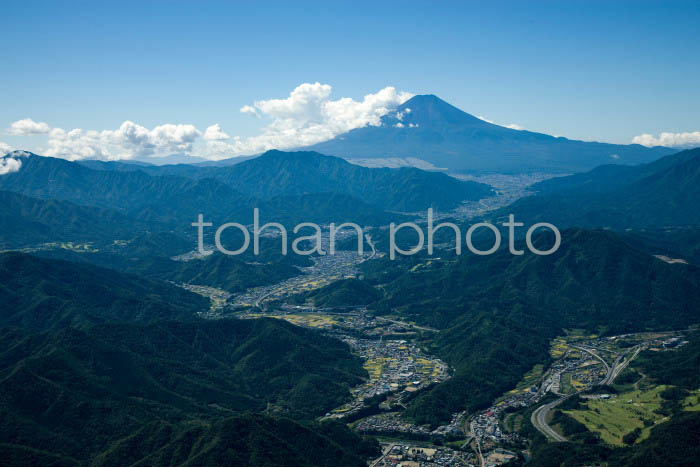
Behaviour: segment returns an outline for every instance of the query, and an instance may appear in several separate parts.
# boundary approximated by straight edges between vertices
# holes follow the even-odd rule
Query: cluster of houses
[[[424,447],[408,443],[391,445],[379,462],[372,465],[375,467],[420,467],[457,466],[472,465],[469,461],[472,455],[446,447]]]

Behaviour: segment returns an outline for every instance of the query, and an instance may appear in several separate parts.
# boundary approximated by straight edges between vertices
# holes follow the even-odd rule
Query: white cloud
[[[193,143],[202,134],[194,125],[188,124],[165,124],[153,128],[148,134],[148,144],[152,146],[153,151],[147,152],[148,155],[154,152],[169,152],[174,151],[191,152]]]
[[[290,93],[289,97],[282,99],[272,99],[256,101],[254,105],[262,114],[270,116],[274,118],[283,119],[291,118],[298,120],[305,120],[314,119],[321,116],[323,104],[328,101],[333,88],[329,85],[317,82],[315,83],[305,83],[298,86]]]
[[[43,122],[36,122],[29,118],[25,118],[12,123],[9,129],[9,132],[14,135],[18,135],[22,136],[40,134],[45,134],[49,132],[51,128],[47,123]]]
[[[6,143],[2,142],[0,142],[0,156],[2,156],[12,151],[13,149],[13,147]]]
[[[482,116],[477,116],[477,118],[478,118],[488,123],[489,123],[507,128],[517,130],[524,130],[526,129],[522,126],[518,124],[513,123],[505,125],[502,125],[497,123]]]
[[[636,136],[632,139],[633,143],[649,147],[657,146],[678,147],[685,147],[689,146],[700,145],[700,131],[694,131],[696,132],[676,133],[664,132],[660,133],[659,138],[655,137],[651,134],[644,134]]]
[[[230,142],[210,141],[207,145],[207,157],[215,158],[230,157],[234,155],[259,153],[269,149],[286,149],[310,145],[331,139],[336,136],[356,128],[380,125],[382,117],[413,96],[409,93],[397,91],[394,87],[387,87],[375,93],[366,95],[362,100],[357,101],[351,98],[331,99],[332,89],[330,85],[316,82],[300,84],[286,98],[261,100],[241,108],[241,112],[266,118],[271,120],[260,135],[247,138],[234,137]]]
[[[161,155],[167,155],[174,152],[192,152],[194,142],[202,134],[195,126],[188,124],[165,124],[157,126],[150,130],[131,121],[125,121],[117,130],[89,131],[78,129],[67,131],[60,128],[53,128],[49,134],[48,148],[46,155],[54,157],[60,157],[72,160],[90,158],[109,159],[130,159],[138,156]]]
[[[2,157],[0,160],[0,176],[3,175],[19,171],[21,167],[22,163],[20,160],[14,158],[8,157]]]
[[[58,128],[53,128],[49,134],[48,149],[45,155],[53,157],[59,157],[71,160],[76,160],[88,158],[113,159],[118,159],[119,157],[112,154],[106,143],[101,136],[101,132],[93,131],[85,131],[82,129],[75,129],[68,131]]]
[[[125,121],[118,129],[97,131],[93,130],[52,128],[44,122],[39,123],[26,119],[13,123],[11,129],[14,134],[28,135],[42,132],[48,134],[48,147],[44,153],[49,156],[65,158],[71,160],[94,158],[111,160],[132,158],[149,155],[160,156],[175,152],[195,153],[210,159],[219,159],[238,155],[259,153],[271,149],[286,149],[310,145],[331,139],[338,135],[360,127],[381,125],[381,118],[412,97],[410,93],[397,91],[394,87],[386,87],[359,100],[348,98],[331,99],[332,89],[330,85],[316,82],[300,84],[286,98],[260,100],[239,109],[242,113],[256,116],[268,120],[259,135],[243,138],[238,136],[230,137],[218,124],[210,125],[203,133],[193,125],[165,124],[149,129],[132,121]],[[196,143],[202,135],[207,145],[195,148]]]
[[[256,108],[250,105],[246,105],[242,107],[241,106],[240,112],[246,114],[250,114],[259,118],[260,118],[260,114],[258,112]]]
[[[231,137],[223,131],[218,123],[213,125],[212,125],[207,128],[204,134],[204,139],[211,141],[218,141],[227,140]]]

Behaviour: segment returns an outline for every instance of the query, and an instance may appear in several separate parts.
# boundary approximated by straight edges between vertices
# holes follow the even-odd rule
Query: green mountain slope
[[[315,416],[343,402],[349,395],[348,387],[357,384],[367,375],[359,360],[351,355],[345,343],[276,320],[165,322],[150,325],[104,324],[84,329],[68,328],[46,334],[30,334],[17,330],[4,330],[0,342],[0,443],[10,447],[15,456],[37,459],[27,452],[41,451],[52,456],[109,464],[120,458],[134,463],[149,457],[157,466],[209,458],[209,463],[249,457],[273,464],[288,456],[291,462],[309,466],[308,449],[315,445],[326,466],[343,459],[359,464],[351,446],[338,447],[319,427],[305,428],[296,423],[275,418],[235,415],[240,411],[270,412],[298,417]],[[280,458],[262,447],[274,439],[281,443]],[[249,445],[229,441],[249,430]]]
[[[333,467],[338,465],[364,467],[367,459],[379,455],[376,443],[354,435],[346,426],[329,423],[300,423],[288,419],[248,414],[228,418],[212,423],[195,422],[172,425],[152,423],[130,436],[116,443],[94,461],[94,465],[100,466],[137,464],[158,466],[173,465],[248,465],[276,467],[313,467],[320,466]],[[148,451],[143,450],[144,445],[148,446]]]
[[[533,186],[539,194],[520,200],[495,214],[503,216],[513,212],[520,221],[531,222],[543,221],[552,223],[561,228],[570,226],[589,227],[608,227],[619,230],[649,228],[684,227],[700,227],[700,212],[697,208],[700,198],[700,149],[693,149],[669,156],[650,164],[633,167],[601,167],[590,172],[546,181]]]
[[[91,265],[37,258],[26,254],[12,252],[0,254],[0,326],[19,326],[36,330],[56,329],[71,325],[82,325],[105,322],[149,322],[160,319],[192,319],[196,312],[206,310],[209,305],[206,299],[169,284],[120,273]]]
[[[9,156],[23,158],[20,171],[0,176],[0,189],[14,192],[35,198],[68,201],[82,205],[113,209],[144,222],[187,230],[200,213],[219,223],[233,221],[251,223],[253,207],[260,207],[264,220],[307,221],[309,217],[317,219],[331,212],[342,221],[385,222],[390,219],[383,211],[420,211],[432,206],[445,210],[457,207],[463,200],[476,200],[490,195],[493,191],[486,185],[458,180],[441,173],[433,173],[411,168],[399,169],[370,169],[351,164],[342,159],[309,152],[290,153],[270,151],[264,155],[232,166],[222,167],[191,167],[190,171],[155,169],[120,170],[118,165],[109,170],[99,164],[83,164],[31,154]]]
[[[140,170],[132,171],[95,170],[78,163],[31,154],[23,157],[20,171],[0,177],[0,189],[14,192],[37,198],[67,201],[87,206],[94,206],[117,210],[128,216],[153,224],[160,223],[187,229],[200,212],[221,221],[235,219],[252,219],[252,209],[256,202],[237,192],[227,185],[212,179],[196,179],[174,175],[152,176]]]
[[[135,234],[146,229],[146,224],[135,220],[113,210],[82,206],[63,201],[37,199],[6,191],[0,191],[0,250],[27,246],[48,242],[84,242],[105,241],[110,243],[117,239],[129,238]]]
[[[213,176],[238,191],[257,198],[268,199],[283,195],[333,192],[352,196],[384,210],[410,212],[424,210],[431,206],[450,210],[464,200],[476,200],[489,195],[492,191],[488,186],[473,182],[463,182],[441,173],[428,172],[413,168],[391,169],[386,168],[374,169],[357,166],[337,157],[332,157],[313,152],[293,152],[269,151],[261,156],[230,167],[219,168]]]

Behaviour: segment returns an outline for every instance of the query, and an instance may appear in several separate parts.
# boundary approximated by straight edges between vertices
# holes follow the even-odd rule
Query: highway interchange
[[[626,357],[630,352],[618,355],[611,367],[594,349],[584,346],[580,346],[572,345],[572,347],[587,353],[593,356],[603,364],[606,370],[606,376],[597,385],[610,385],[628,365],[643,349],[642,345],[635,346],[632,350],[629,358]],[[564,401],[576,394],[584,391],[580,390],[573,394],[565,395],[554,401],[543,405],[537,408],[531,415],[531,422],[535,428],[548,438],[557,442],[564,442],[568,440],[565,437],[554,430],[548,425],[547,420],[550,412]]]

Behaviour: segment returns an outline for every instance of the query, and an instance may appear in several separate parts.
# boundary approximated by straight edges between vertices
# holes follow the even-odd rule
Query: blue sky
[[[284,99],[300,84],[317,82],[332,86],[331,101],[346,97],[362,102],[364,96],[393,85],[399,93],[433,93],[470,113],[503,124],[516,124],[527,129],[573,138],[628,143],[637,135],[700,131],[700,31],[700,2],[490,2],[488,6],[475,2],[283,2],[277,3],[213,2],[8,2],[0,4],[3,21],[0,37],[0,142],[13,147],[46,150],[48,134],[16,135],[7,130],[17,120],[28,118],[64,130],[63,144],[70,130],[116,130],[127,120],[147,130],[166,124],[190,124],[199,131],[198,146],[207,127],[217,124],[228,137],[250,138],[264,133],[270,122],[279,124],[280,115],[259,113],[260,118],[239,112],[243,106],[271,99]],[[148,134],[152,149],[170,151],[154,142],[158,135]]]

